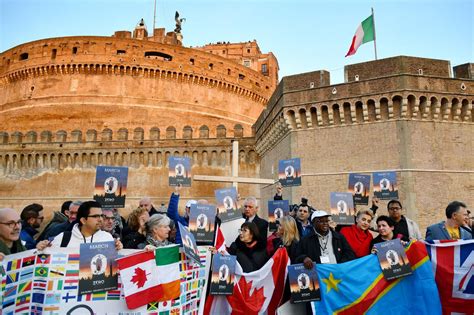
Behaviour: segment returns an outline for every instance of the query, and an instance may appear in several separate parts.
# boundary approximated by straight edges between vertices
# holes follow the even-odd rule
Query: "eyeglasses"
[[[402,209],[399,207],[391,207],[387,209],[390,211],[399,211]]]
[[[110,220],[110,221],[114,220],[114,219],[113,215],[112,217],[110,217],[103,215],[103,219],[106,220]]]
[[[86,217],[91,218],[100,218],[104,219],[105,216],[101,214],[98,214],[94,215],[89,215]]]
[[[1,222],[0,223],[1,224],[8,226],[9,228],[13,228],[17,225],[21,227],[22,223],[21,220],[19,220],[17,221]]]

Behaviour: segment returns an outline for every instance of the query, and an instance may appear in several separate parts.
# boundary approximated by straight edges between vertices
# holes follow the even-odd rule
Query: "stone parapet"
[[[213,169],[229,169],[232,162],[232,139],[228,138],[219,139],[157,140],[101,141],[73,142],[27,143],[5,144],[0,146],[0,173],[8,178],[30,178],[46,172],[54,172],[69,169],[85,169],[94,168],[98,165],[123,166],[134,168],[168,168],[168,157],[173,156],[191,157],[193,166],[200,166]],[[259,160],[254,148],[254,138],[240,138],[239,163],[254,169]]]

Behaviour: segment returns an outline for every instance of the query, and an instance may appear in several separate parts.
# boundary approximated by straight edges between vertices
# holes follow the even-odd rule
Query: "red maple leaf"
[[[232,307],[232,314],[237,314],[254,315],[258,314],[262,307],[265,301],[264,290],[263,285],[261,288],[252,290],[254,291],[250,294],[252,287],[252,281],[248,282],[245,279],[245,277],[241,277],[239,281],[239,285],[234,285],[234,290],[233,295],[229,295],[227,299],[229,303]],[[240,287],[240,290],[237,288]]]
[[[139,288],[143,287],[146,281],[148,280],[147,277],[146,271],[138,267],[134,270],[135,273],[130,281],[136,284],[138,288]]]

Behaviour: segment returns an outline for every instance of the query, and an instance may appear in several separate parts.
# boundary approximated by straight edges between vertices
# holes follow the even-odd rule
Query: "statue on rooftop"
[[[177,10],[175,14],[176,27],[174,31],[175,33],[180,34],[181,32],[181,26],[182,22],[185,22],[186,20],[185,18],[181,18],[180,20],[179,16],[179,12]]]

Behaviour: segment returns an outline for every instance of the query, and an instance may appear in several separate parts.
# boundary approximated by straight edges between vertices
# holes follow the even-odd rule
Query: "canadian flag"
[[[147,304],[151,302],[163,301],[177,298],[180,294],[179,255],[179,246],[171,246],[169,247],[161,247],[153,251],[143,252],[118,259],[117,262],[120,272],[126,303],[129,309],[133,309]]]
[[[243,314],[247,315],[262,314],[275,314],[282,298],[287,274],[287,267],[289,264],[289,258],[285,248],[280,248],[266,264],[259,270],[249,273],[244,273],[238,261],[236,265],[234,290],[232,295],[224,296],[208,296],[205,303],[204,314]],[[224,238],[222,233],[218,228],[216,239],[215,248],[220,252],[225,246]]]

